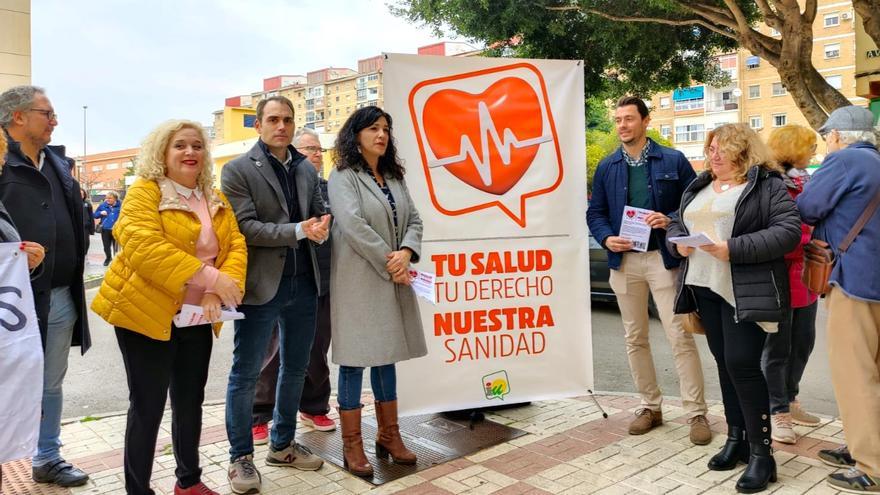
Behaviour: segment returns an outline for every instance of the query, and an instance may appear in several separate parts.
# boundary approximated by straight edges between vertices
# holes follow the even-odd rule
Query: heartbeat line
[[[499,134],[488,108],[481,100],[478,104],[478,116],[480,124],[480,136],[485,138],[488,134],[488,139],[481,139],[481,156],[477,151],[468,135],[461,135],[460,154],[445,158],[432,160],[428,163],[429,168],[448,166],[462,162],[468,157],[472,159],[485,186],[492,185],[489,144],[490,140],[498,151],[504,165],[508,166],[511,161],[511,146],[518,149],[536,145],[553,140],[552,135],[544,135],[537,137],[523,140],[519,140],[509,128],[503,128],[503,139]]]

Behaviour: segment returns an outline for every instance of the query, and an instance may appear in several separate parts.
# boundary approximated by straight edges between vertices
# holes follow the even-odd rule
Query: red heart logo
[[[542,112],[538,96],[530,84],[520,78],[508,77],[496,82],[479,95],[451,89],[440,90],[429,97],[423,109],[423,124],[428,143],[437,159],[433,166],[440,164],[459,179],[475,188],[492,194],[501,195],[509,190],[520,180],[535,158],[541,142],[548,140],[544,137]]]
[[[627,210],[626,213],[627,216],[631,218],[634,217],[635,213],[635,211],[633,210]]]

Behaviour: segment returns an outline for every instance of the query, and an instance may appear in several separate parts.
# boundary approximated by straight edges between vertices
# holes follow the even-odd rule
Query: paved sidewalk
[[[680,402],[668,399],[664,405],[665,424],[643,436],[628,436],[627,427],[639,399],[629,395],[602,394],[598,398],[610,417],[604,420],[591,397],[541,402],[487,416],[493,420],[529,432],[526,436],[398,480],[377,488],[327,463],[318,472],[303,472],[287,468],[274,468],[262,464],[267,446],[258,447],[255,457],[263,476],[263,494],[345,495],[366,493],[445,494],[488,494],[511,495],[552,493],[573,494],[587,493],[618,494],[642,493],[709,494],[735,493],[734,485],[744,467],[728,472],[709,471],[705,465],[725,441],[721,404],[711,405],[709,418],[716,436],[710,446],[692,446]],[[91,474],[92,480],[84,487],[68,490],[33,485],[14,492],[6,484],[11,464],[4,465],[4,495],[21,493],[70,494],[123,494],[122,455],[125,415],[116,415],[96,420],[71,422],[63,426],[64,455]],[[837,494],[823,480],[833,470],[816,459],[817,451],[844,443],[840,420],[827,419],[818,428],[795,427],[801,438],[796,446],[775,445],[779,479],[766,493],[782,494]],[[227,450],[223,404],[206,405],[201,448],[204,482],[222,493],[230,493],[226,482]],[[170,414],[166,414],[158,440],[153,480],[157,493],[173,494],[175,460],[171,453]],[[368,405],[364,414],[374,414]],[[365,397],[364,404],[373,403]]]

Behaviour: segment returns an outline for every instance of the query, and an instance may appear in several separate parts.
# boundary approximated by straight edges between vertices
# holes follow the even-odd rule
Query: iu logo
[[[526,228],[526,199],[554,191],[561,183],[563,170],[556,129],[543,76],[535,66],[527,63],[518,63],[510,65],[423,81],[415,86],[409,96],[409,106],[432,204],[441,213],[451,216],[461,215],[496,206],[521,227]]]

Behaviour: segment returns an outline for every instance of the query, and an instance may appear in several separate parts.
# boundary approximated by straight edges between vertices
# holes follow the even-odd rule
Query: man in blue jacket
[[[644,434],[662,423],[662,394],[658,385],[648,337],[649,325],[648,306],[650,293],[653,297],[673,352],[680,383],[681,397],[690,425],[690,439],[694,444],[705,445],[712,440],[706,416],[703,375],[698,351],[692,336],[683,330],[680,316],[673,313],[678,260],[670,256],[665,246],[665,230],[670,217],[678,208],[683,191],[696,175],[691,165],[681,152],[657,144],[646,136],[650,118],[646,103],[637,97],[624,97],[618,102],[615,114],[615,125],[622,146],[601,161],[594,176],[587,220],[591,234],[608,251],[609,281],[616,296],[623,320],[627,352],[632,376],[641,397],[641,403],[629,428],[629,433],[635,435]],[[620,235],[625,205],[652,211],[644,220],[652,227],[647,245],[636,251],[632,240]]]
[[[880,194],[880,155],[877,148],[872,114],[865,107],[847,106],[835,110],[819,130],[826,142],[829,153],[796,202],[805,223],[815,226],[814,237],[834,250],[837,261],[830,277],[831,290],[827,297],[828,319],[827,335],[833,385],[844,426],[845,436],[850,453],[856,462],[856,468],[847,472],[831,474],[827,483],[840,490],[871,493],[880,492],[880,366],[880,264],[876,258],[880,247],[880,211],[876,211],[843,256],[838,253],[838,248],[874,197]]]

